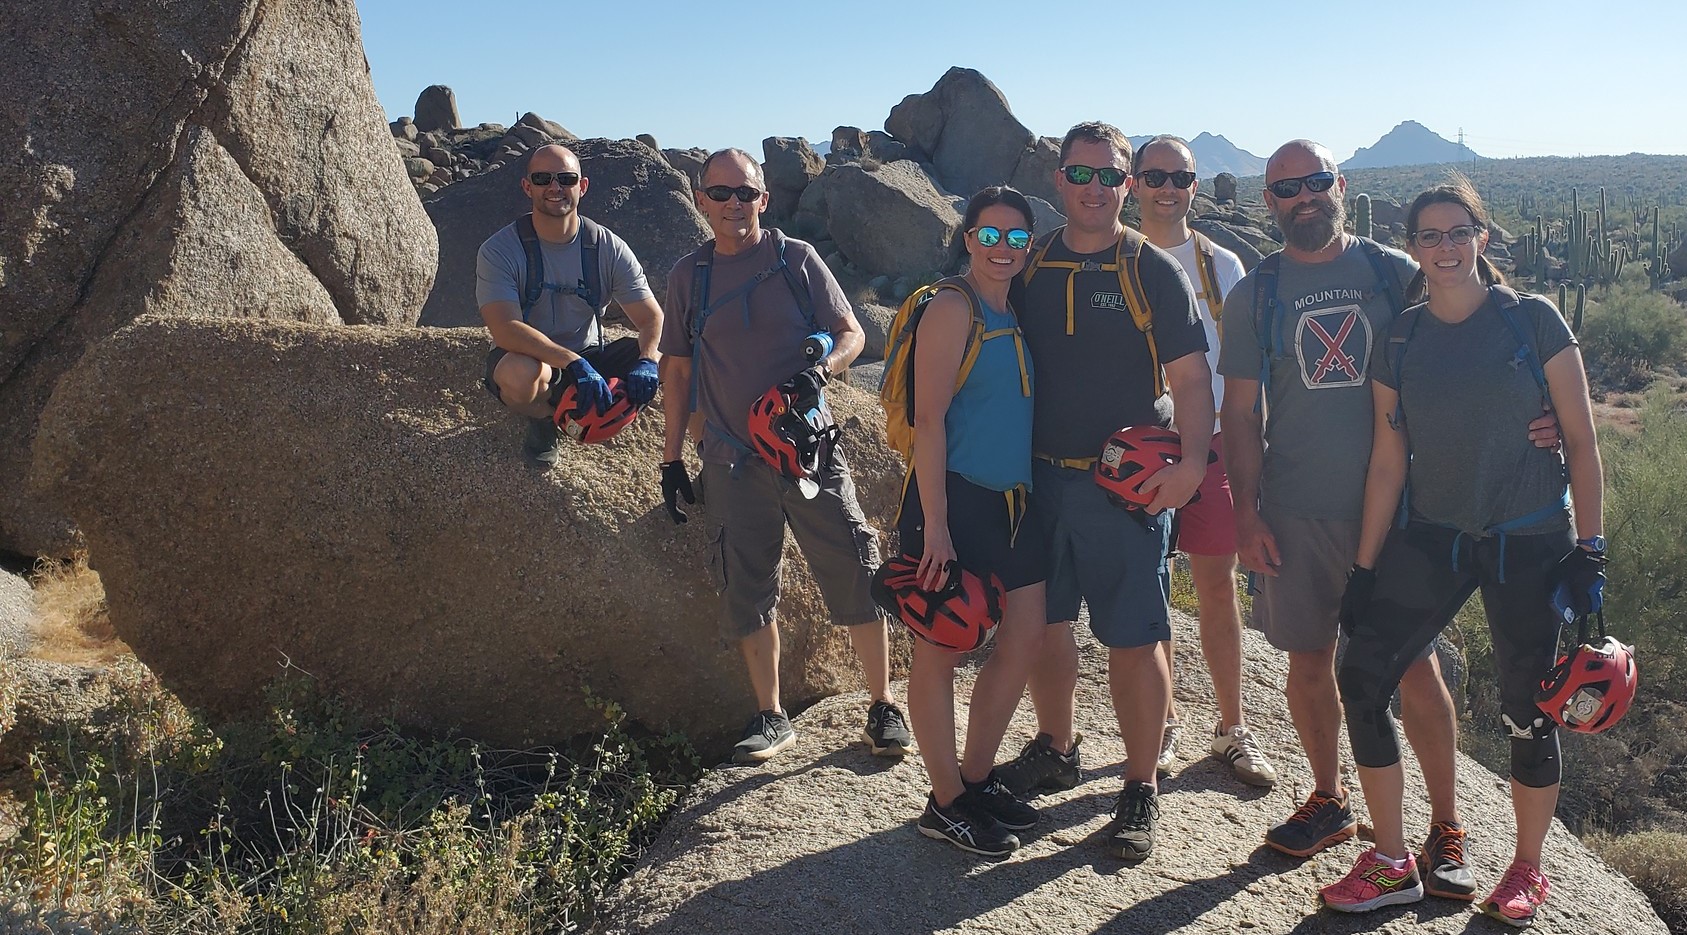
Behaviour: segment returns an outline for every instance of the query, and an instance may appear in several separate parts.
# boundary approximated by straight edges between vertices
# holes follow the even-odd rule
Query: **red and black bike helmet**
[[[900,620],[917,637],[941,649],[959,653],[979,649],[989,644],[1001,619],[1004,589],[1001,580],[993,574],[984,579],[951,561],[944,585],[936,591],[928,591],[921,586],[918,574],[920,559],[900,554],[883,564],[872,577],[872,591],[875,601],[888,613]]]
[[[1557,661],[1541,681],[1535,701],[1549,718],[1568,729],[1583,733],[1600,733],[1614,726],[1630,709],[1638,688],[1638,673],[1633,648],[1606,634],[1603,613],[1598,613],[1599,640],[1590,640],[1588,617],[1583,615],[1577,622],[1579,642]]]
[[[612,376],[606,382],[611,394],[611,403],[605,412],[600,414],[591,406],[578,404],[575,385],[570,384],[562,391],[552,420],[564,434],[581,443],[601,443],[613,437],[635,418],[643,407],[631,403],[621,379]]]
[[[1181,460],[1182,452],[1180,437],[1173,429],[1148,425],[1122,428],[1108,438],[1093,469],[1095,483],[1103,489],[1112,503],[1127,509],[1143,509],[1153,501],[1153,494],[1140,491],[1140,485],[1160,470]],[[1216,455],[1209,450],[1208,461],[1216,460]]]
[[[791,479],[811,479],[817,475],[839,430],[829,421],[818,407],[798,409],[794,406],[795,398],[786,385],[771,387],[750,406],[748,425],[752,451],[781,474]]]

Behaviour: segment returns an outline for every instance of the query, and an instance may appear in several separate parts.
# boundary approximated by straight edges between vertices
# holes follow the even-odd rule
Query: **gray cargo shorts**
[[[803,497],[796,486],[760,459],[746,458],[735,477],[732,467],[705,462],[700,478],[701,494],[714,525],[708,549],[708,563],[716,591],[722,595],[722,634],[737,641],[772,623],[780,589],[780,566],[787,523],[817,583],[834,625],[850,626],[873,622],[882,616],[871,595],[870,575],[880,562],[877,534],[865,519],[841,448],[834,450],[831,464],[818,476],[820,491],[812,501]]]

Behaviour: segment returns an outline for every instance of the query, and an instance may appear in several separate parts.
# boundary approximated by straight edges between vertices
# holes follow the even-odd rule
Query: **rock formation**
[[[0,548],[30,554],[63,554],[76,543],[65,518],[25,496],[23,483],[39,412],[59,376],[94,342],[142,313],[277,317],[324,322],[413,323],[432,282],[436,238],[408,187],[363,61],[356,10],[350,0],[252,0],[211,6],[19,0],[8,5],[7,90],[0,111],[13,130],[0,145],[0,196],[9,220],[0,230],[0,306],[7,310],[0,342],[0,438]],[[151,388],[121,378],[104,388],[109,395],[143,396]]]
[[[451,88],[441,85],[432,85],[422,91],[418,97],[414,109],[414,122],[420,132],[455,130],[461,122],[458,112],[454,93]]]
[[[710,235],[694,205],[689,182],[655,151],[634,141],[579,140],[569,142],[590,182],[580,212],[614,231],[632,247],[659,299],[663,296],[670,267]],[[424,203],[439,237],[438,279],[420,318],[423,325],[481,327],[482,322],[475,299],[475,259],[482,241],[532,208],[520,185],[525,161],[517,159],[494,171],[448,187]]]
[[[1246,788],[1206,752],[1204,738],[1185,736],[1183,757],[1162,781],[1156,852],[1142,864],[1128,867],[1102,850],[1108,813],[1120,789],[1124,753],[1108,697],[1104,652],[1080,625],[1082,665],[1077,712],[1087,779],[1073,790],[1036,799],[1043,821],[1014,856],[994,865],[919,835],[913,827],[929,785],[917,757],[886,765],[858,744],[860,693],[830,698],[796,718],[798,745],[764,768],[720,768],[705,775],[606,905],[598,930],[606,935],[755,931],[812,933],[907,932],[999,933],[1022,932],[1334,933],[1405,932],[1447,935],[1501,927],[1477,920],[1468,904],[1435,899],[1352,917],[1318,909],[1316,890],[1342,876],[1367,843],[1347,842],[1303,862],[1263,846],[1264,829],[1286,817],[1309,793],[1310,773],[1299,751],[1282,692],[1287,662],[1256,633],[1247,634],[1245,700],[1252,729],[1279,767],[1281,779],[1272,791]],[[1553,889],[1536,930],[1609,935],[1665,935],[1666,929],[1642,894],[1555,822],[1544,854]],[[1512,819],[1504,782],[1474,761],[1460,756],[1458,794],[1462,819],[1472,833],[1470,859],[1482,893],[1497,882],[1509,859]],[[1193,620],[1176,613],[1177,698],[1187,724],[1206,725],[1217,718]],[[1415,841],[1429,821],[1420,778],[1408,748],[1406,828]],[[1001,752],[1005,759],[1035,728],[1023,704]],[[962,670],[957,717],[963,732],[970,671]],[[1347,787],[1359,789],[1348,766]]]
[[[767,214],[772,218],[788,218],[794,214],[802,192],[821,172],[826,164],[801,137],[768,137],[763,142],[764,159],[763,168],[770,197]]]
[[[615,700],[643,723],[685,730],[709,750],[735,738],[753,704],[740,657],[718,634],[717,600],[707,574],[708,522],[674,526],[659,502],[660,416],[647,412],[607,446],[564,445],[561,465],[545,474],[526,467],[518,448],[523,427],[481,388],[484,335],[468,330],[326,327],[255,321],[148,317],[89,352],[45,412],[33,480],[81,523],[119,635],[168,688],[216,715],[249,709],[288,662],[362,705],[424,729],[454,728],[492,745],[559,741],[602,724],[585,693]],[[819,597],[792,545],[781,606],[785,700],[799,707],[860,684],[860,675],[842,632],[825,621]],[[901,462],[884,444],[877,400],[840,384],[831,393],[870,520],[887,529],[899,489]],[[118,380],[152,388],[144,396],[106,392]]]

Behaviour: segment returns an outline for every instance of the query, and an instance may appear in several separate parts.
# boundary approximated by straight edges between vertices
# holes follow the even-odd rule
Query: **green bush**
[[[1687,703],[1687,687],[1682,666],[1687,664],[1687,513],[1687,414],[1678,410],[1668,389],[1660,388],[1649,396],[1641,413],[1640,431],[1632,433],[1607,432],[1600,442],[1606,473],[1604,530],[1611,543],[1606,616],[1615,633],[1638,647],[1644,690],[1648,695]]]
[[[1633,389],[1644,385],[1648,372],[1661,368],[1675,368],[1687,359],[1687,309],[1663,294],[1624,284],[1588,308],[1580,340],[1589,370],[1600,382],[1622,389]]]

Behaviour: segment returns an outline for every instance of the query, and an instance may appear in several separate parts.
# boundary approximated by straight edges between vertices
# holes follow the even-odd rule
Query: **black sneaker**
[[[1113,812],[1114,820],[1108,846],[1113,855],[1133,862],[1143,860],[1152,853],[1154,832],[1159,815],[1157,792],[1154,786],[1138,781],[1129,781],[1120,795]]]
[[[1265,838],[1268,845],[1281,852],[1298,857],[1309,857],[1328,847],[1352,837],[1357,830],[1357,823],[1349,807],[1349,800],[1345,792],[1338,797],[1315,790],[1303,805],[1285,821],[1267,830]]]
[[[1063,754],[1053,750],[1050,735],[1039,733],[1014,760],[996,768],[995,773],[1005,787],[1015,796],[1025,796],[1037,790],[1061,791],[1073,788],[1081,781],[1079,748],[1082,738],[1081,733],[1075,735],[1071,751]]]
[[[984,781],[976,783],[963,781],[965,790],[961,796],[988,814],[1001,826],[1012,831],[1024,831],[1033,828],[1041,817],[1037,809],[1018,800],[1000,780],[994,769],[991,773]]]
[[[994,858],[1006,857],[1020,846],[1018,838],[999,824],[987,814],[969,806],[964,793],[946,808],[939,806],[929,794],[925,809],[917,824],[920,834],[934,839],[945,840],[966,851]]]
[[[909,731],[903,712],[895,705],[882,701],[876,701],[868,711],[866,727],[862,736],[875,756],[904,756],[917,750],[914,739]]]
[[[741,764],[758,763],[766,761],[794,744],[796,735],[788,717],[783,713],[769,710],[760,712],[750,719],[745,729],[743,737],[734,747],[733,762]]]
[[[1465,854],[1466,831],[1459,822],[1437,822],[1430,825],[1428,836],[1421,853],[1420,868],[1424,874],[1425,889],[1429,895],[1466,902],[1475,900],[1474,876],[1467,864]]]
[[[526,431],[523,443],[523,451],[525,456],[536,465],[547,467],[556,464],[560,456],[558,431],[555,424],[550,418],[528,418]]]

